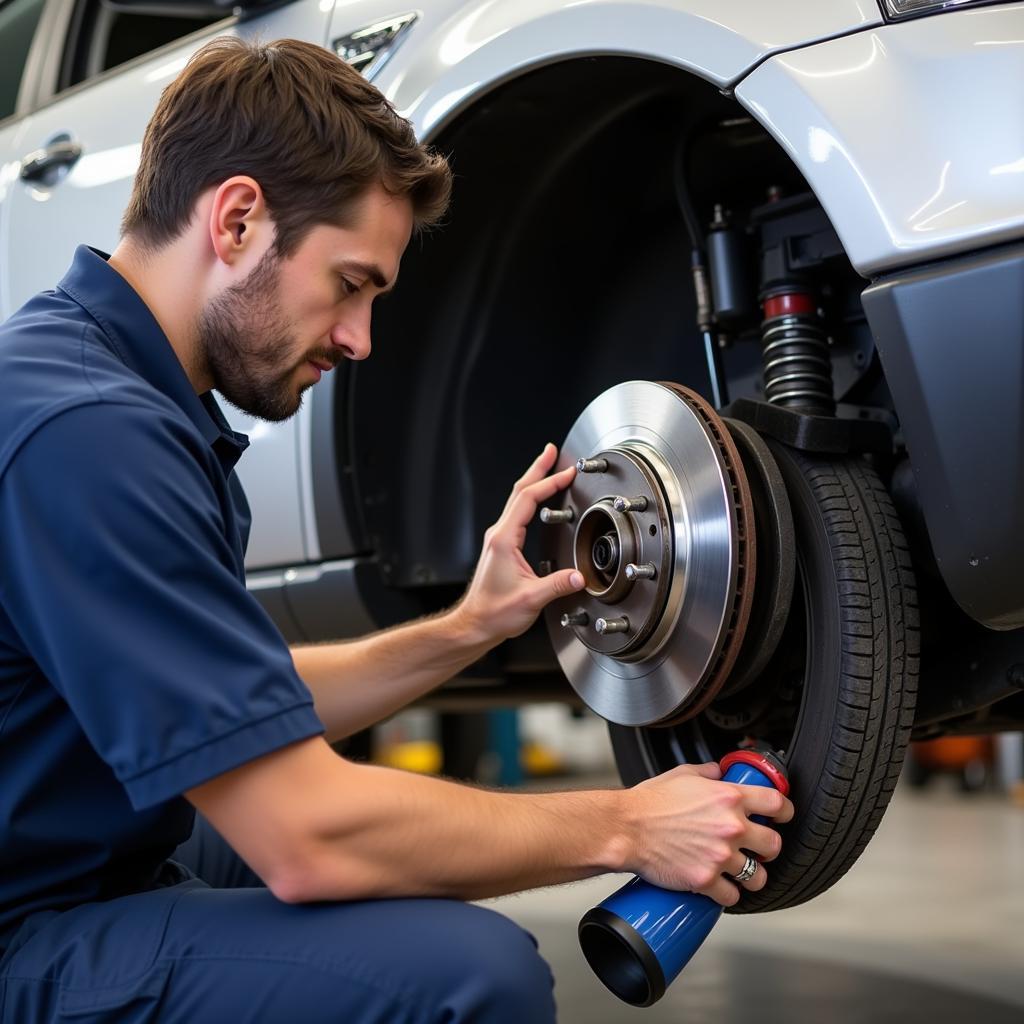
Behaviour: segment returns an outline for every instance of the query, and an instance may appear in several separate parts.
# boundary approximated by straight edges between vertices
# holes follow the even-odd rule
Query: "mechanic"
[[[488,1021],[538,1024],[554,1017],[551,976],[531,937],[497,912],[462,902],[614,871],[635,871],[664,886],[695,890],[732,905],[747,849],[770,860],[780,852],[780,835],[747,816],[790,820],[793,806],[775,791],[722,783],[716,765],[685,766],[631,789],[530,795],[499,793],[346,760],[328,745],[391,715],[533,623],[544,605],[583,586],[574,570],[535,577],[520,550],[537,505],[569,484],[574,470],[552,473],[557,451],[549,444],[516,484],[498,521],[487,531],[476,571],[462,601],[445,613],[356,641],[290,649],[244,584],[243,555],[250,517],[233,469],[248,441],[227,426],[211,390],[255,417],[278,422],[297,412],[303,392],[339,361],[369,356],[371,303],[393,287],[412,232],[437,222],[449,202],[450,170],[372,86],[327,50],[292,40],[259,45],[224,37],[202,47],[165,91],[147,130],[120,242],[111,257],[81,246],[58,287],[32,298],[0,331],[0,853],[0,1019],[21,1024],[73,1017],[84,1021]],[[764,887],[762,865],[744,886]]]

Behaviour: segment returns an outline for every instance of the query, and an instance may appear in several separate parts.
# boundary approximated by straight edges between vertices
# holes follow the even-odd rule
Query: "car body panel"
[[[863,304],[874,333],[887,380],[898,409],[936,564],[951,595],[970,617],[991,629],[1014,630],[1024,627],[1024,545],[1021,541],[1021,510],[1024,499],[1024,347],[1021,343],[1024,308],[1024,244],[1015,244],[885,277],[864,291]]]
[[[881,23],[882,19],[874,0],[830,0],[808,4],[802,0],[722,2],[715,0],[628,3],[621,0],[582,0],[569,4],[548,0],[518,0],[514,2],[442,0],[416,6],[422,16],[374,80],[401,112],[415,124],[422,139],[429,137],[460,107],[511,76],[542,64],[574,56],[609,54],[641,56],[681,67],[725,88],[769,54]],[[392,0],[361,0],[337,5],[331,24],[331,41],[397,12]]]
[[[823,204],[855,268],[866,276],[1022,237],[1024,228],[1024,4],[977,8],[877,28],[768,59],[736,88],[737,97],[786,149]]]

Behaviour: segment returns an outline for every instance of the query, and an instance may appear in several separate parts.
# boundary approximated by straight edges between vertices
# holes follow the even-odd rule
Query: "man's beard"
[[[196,329],[200,357],[205,360],[216,389],[232,404],[254,417],[273,422],[280,422],[294,415],[301,406],[302,392],[294,382],[296,370],[311,357],[335,362],[333,354],[319,352],[306,354],[296,362],[290,361],[300,346],[279,310],[279,259],[271,248],[243,281],[226,289],[208,303],[199,316]]]

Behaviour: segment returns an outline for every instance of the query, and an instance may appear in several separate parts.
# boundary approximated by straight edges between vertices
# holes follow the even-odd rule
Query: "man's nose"
[[[345,358],[357,361],[363,360],[369,356],[371,349],[370,314],[368,310],[365,315],[351,316],[337,322],[331,329],[330,336],[332,344],[341,350]]]

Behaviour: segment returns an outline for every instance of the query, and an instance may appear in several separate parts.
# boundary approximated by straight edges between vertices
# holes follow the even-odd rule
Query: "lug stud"
[[[566,613],[561,616],[560,622],[562,627],[565,628],[576,626],[585,626],[589,624],[589,615],[584,610],[578,610],[572,613]]]
[[[644,496],[639,496],[631,498],[619,497],[614,498],[613,505],[614,510],[621,513],[626,512],[643,512],[647,510],[648,506],[648,499]]]
[[[578,472],[583,473],[605,473],[608,469],[608,460],[603,458],[588,459],[584,458],[580,458],[577,462],[576,467]]]
[[[545,507],[540,510],[540,519],[542,523],[549,524],[562,524],[571,523],[574,518],[574,512],[572,508],[558,509],[554,509]]]
[[[657,572],[656,566],[652,563],[646,563],[640,564],[630,563],[625,566],[625,575],[627,579],[631,581],[640,580],[652,580],[656,578]]]
[[[624,617],[608,619],[602,618],[598,618],[595,623],[595,629],[599,634],[604,635],[614,633],[625,633],[629,631],[630,627],[628,618]]]

